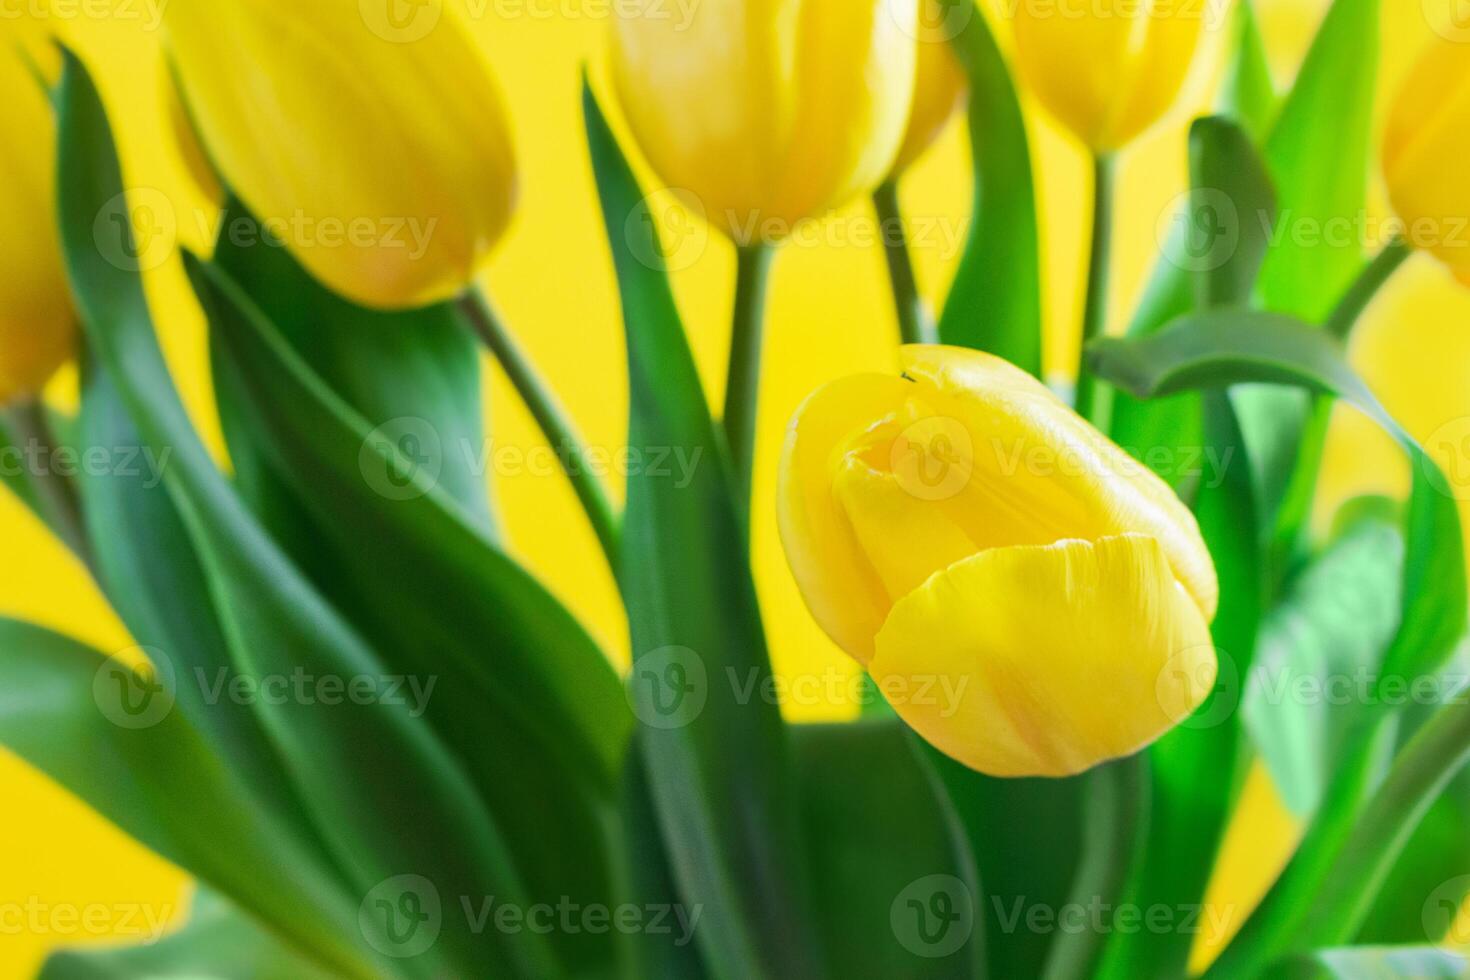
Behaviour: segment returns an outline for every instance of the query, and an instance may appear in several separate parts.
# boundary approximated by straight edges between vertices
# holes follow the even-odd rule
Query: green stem
[[[937,326],[931,313],[919,293],[916,276],[906,238],[906,234],[899,202],[896,181],[891,180],[881,185],[872,195],[885,254],[902,342],[906,344],[931,344],[939,342]]]
[[[510,334],[482,291],[475,287],[461,298],[458,304],[462,316],[497,359],[553,449],[557,454],[615,574],[619,573],[619,523],[605,489],[588,464],[584,444],[550,390]]]
[[[748,524],[754,457],[765,312],[770,273],[774,250],[770,245],[758,244],[739,248],[737,259],[737,276],[733,316],[731,348],[723,420],[724,428],[733,463],[738,502]]]
[[[74,480],[56,471],[55,462],[59,446],[50,423],[46,408],[39,397],[18,402],[10,406],[6,414],[13,443],[23,454],[28,463],[34,463],[25,474],[33,496],[37,514],[58,537],[91,570],[93,566],[90,544],[81,510],[78,492]]]
[[[1082,856],[1068,902],[1069,907],[1094,908],[1116,907],[1146,828],[1148,784],[1142,752],[1095,768],[1087,776],[1083,790],[1085,817]],[[1059,933],[1046,962],[1043,980],[1084,980],[1095,975],[1112,923],[1099,923],[1100,928]]]
[[[1094,158],[1094,201],[1092,235],[1087,274],[1087,287],[1084,305],[1075,404],[1077,411],[1106,434],[1111,423],[1113,390],[1093,375],[1087,367],[1086,350],[1089,343],[1104,334],[1107,315],[1113,220],[1115,169],[1113,156],[1102,154]]]
[[[1269,563],[1273,579],[1280,580],[1291,565],[1302,543],[1301,538],[1315,495],[1330,419],[1333,400],[1324,396],[1314,396],[1310,412],[1302,433],[1295,464],[1274,525]],[[1364,269],[1343,295],[1324,325],[1326,331],[1344,343],[1350,338],[1352,331],[1377,294],[1412,253],[1411,247],[1400,238],[1387,245]]]

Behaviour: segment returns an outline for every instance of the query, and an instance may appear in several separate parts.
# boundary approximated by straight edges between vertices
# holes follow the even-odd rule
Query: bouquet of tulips
[[[8,485],[86,565],[139,647],[111,657],[34,624],[0,620],[0,742],[199,882],[186,927],[152,945],[57,952],[46,980],[94,977],[1164,978],[1187,975],[1209,881],[1250,767],[1263,762],[1306,829],[1287,866],[1206,971],[1208,977],[1465,977],[1452,933],[1470,882],[1470,711],[1463,688],[1467,589],[1456,485],[1348,367],[1343,346],[1377,291],[1416,248],[1470,280],[1470,252],[1447,231],[1470,207],[1470,46],[1449,35],[1426,52],[1393,108],[1380,154],[1371,120],[1379,0],[1333,0],[1296,81],[1281,92],[1268,69],[1251,3],[1015,0],[996,19],[967,0],[708,0],[681,20],[655,2],[618,6],[604,83],[584,82],[586,151],[603,211],[610,262],[626,327],[630,447],[671,447],[695,463],[680,481],[651,466],[630,473],[621,510],[479,274],[515,210],[517,164],[492,70],[451,7],[363,0],[171,0],[160,71],[179,148],[223,217],[199,255],[156,233],[148,190],[124,179],[97,70],[26,17],[0,19],[7,233],[0,287],[0,393],[4,447],[79,456],[133,446],[162,462],[156,479],[42,467],[7,474]],[[837,378],[811,394],[789,423],[773,500],[751,484],[767,279],[792,230],[868,195],[878,213],[900,334],[891,371]],[[484,441],[479,344],[499,363],[558,456],[614,573],[631,630],[632,667],[621,673],[573,614],[507,552],[482,474],[447,447]],[[1191,185],[1142,302],[1123,330],[1106,330],[1114,160],[1177,103],[1210,48],[1225,52],[1214,113],[1193,122],[1187,147]],[[1046,385],[1041,376],[1040,247],[1022,92],[1056,118],[1096,160],[1092,242],[1076,383]],[[748,528],[754,513],[775,513],[790,569],[816,624],[862,667],[871,697],[859,721],[816,725],[783,720],[750,568]],[[654,198],[668,191],[738,251],[728,382],[722,411],[707,404],[676,303]],[[964,256],[937,317],[919,296],[897,189],[907,168],[963,106],[976,194]],[[164,360],[142,274],[170,262],[183,270],[205,315],[227,465],[199,437]],[[1310,521],[1333,403],[1364,411],[1401,444],[1414,476],[1408,499],[1355,498],[1323,529]],[[1282,218],[1351,219],[1380,168],[1400,221],[1381,248],[1280,233]],[[1263,677],[1369,678],[1351,699],[1273,698]],[[75,413],[40,399],[50,376],[75,359],[81,384]],[[1225,462],[1209,481],[1158,463],[1192,450]]]

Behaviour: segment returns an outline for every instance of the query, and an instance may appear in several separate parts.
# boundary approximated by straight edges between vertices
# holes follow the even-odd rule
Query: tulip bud
[[[613,78],[624,115],[650,164],[667,185],[690,195],[709,220],[742,246],[782,238],[797,224],[872,191],[889,174],[904,136],[913,97],[916,66],[917,0],[793,0],[780,4],[759,0],[726,0],[698,7],[686,23],[648,5],[618,17],[613,35]]]
[[[465,289],[508,225],[515,196],[515,168],[505,113],[488,65],[462,24],[447,10],[423,36],[408,40],[369,24],[355,0],[173,0],[166,12],[169,51],[193,122],[226,184],[319,281],[352,300],[377,308],[405,308],[447,299]]]
[[[1133,0],[1019,0],[1014,11],[1015,56],[1021,74],[1042,105],[1096,155],[1116,151],[1161,119],[1178,97],[1187,78],[1212,4],[1176,1],[1144,2]]]
[[[963,102],[968,90],[968,81],[955,53],[946,29],[941,0],[921,0],[927,6],[918,32],[917,65],[914,96],[907,130],[892,171],[895,175],[902,173],[924,153],[939,135],[950,118]]]
[[[1410,243],[1439,257],[1461,280],[1470,286],[1470,242],[1467,238],[1466,219],[1470,217],[1470,181],[1463,164],[1470,152],[1470,129],[1465,122],[1470,106],[1470,44],[1438,35],[1416,64],[1398,93],[1388,115],[1382,153],[1383,169],[1392,206],[1405,224],[1405,236]]]
[[[0,239],[0,406],[38,393],[54,372],[76,352],[76,324],[59,243],[55,210],[55,122],[42,77],[54,76],[59,65],[56,52],[31,34],[32,22],[0,18],[0,194],[8,230]]]
[[[924,344],[904,347],[902,376],[858,375],[830,384],[809,397],[791,423],[780,470],[778,519],[786,555],[807,604],[820,626],[867,670],[904,720],[940,750],[975,769],[997,776],[1064,776],[1137,751],[1189,715],[1214,686],[1215,660],[1208,627],[1219,597],[1214,568],[1193,517],[1164,483],[1113,444],[1026,373],[991,354]]]

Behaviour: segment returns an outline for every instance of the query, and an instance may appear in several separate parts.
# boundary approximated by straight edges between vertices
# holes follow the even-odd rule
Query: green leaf
[[[1133,341],[1103,340],[1090,351],[1096,371],[1139,397],[1153,397],[1183,390],[1256,382],[1292,385],[1348,400],[1370,416],[1402,445],[1412,462],[1413,485],[1405,520],[1406,553],[1401,624],[1384,662],[1384,676],[1415,677],[1436,671],[1452,650],[1466,625],[1466,577],[1459,517],[1454,497],[1443,490],[1449,486],[1437,465],[1388,414],[1346,362],[1338,344],[1323,331],[1279,314],[1230,311],[1199,314],[1155,335]]]
[[[239,674],[263,683],[302,676],[344,684],[392,682],[381,660],[322,598],[274,544],[216,468],[191,426],[165,367],[138,274],[126,257],[138,255],[126,220],[102,220],[129,215],[116,152],[101,101],[82,64],[68,52],[59,97],[59,194],[63,251],[76,301],[93,351],[115,381],[147,445],[172,448],[174,462],[164,475],[200,560]],[[456,898],[492,894],[514,903],[525,896],[499,832],[463,770],[411,707],[389,696],[342,699],[287,696],[255,699],[262,725],[272,738],[330,853],[364,900],[398,884],[406,869],[449,898],[441,936],[413,965],[427,972],[493,969],[555,975],[543,936],[478,932],[457,912]],[[458,844],[451,854],[442,844],[450,839]]]
[[[252,298],[294,351],[321,379],[323,384],[375,428],[404,419],[435,435],[434,444],[417,447],[431,461],[440,487],[463,508],[466,517],[482,529],[491,527],[483,460],[485,445],[479,348],[449,303],[409,311],[383,312],[363,308],[335,295],[312,279],[288,251],[233,199],[227,206],[213,260]],[[263,450],[239,438],[231,444],[231,459],[240,468],[242,455]],[[215,360],[215,384],[231,380],[230,365]],[[239,410],[226,401],[220,407],[229,431],[229,413]]]
[[[1265,44],[1251,0],[1240,0],[1235,9],[1236,42],[1232,59],[1221,87],[1220,111],[1241,125],[1258,144],[1265,142],[1279,106],[1278,98],[1271,75]]]
[[[245,785],[213,753],[175,705],[166,686],[76,642],[30,624],[0,618],[0,671],[7,681],[0,690],[0,743],[62,785],[138,842],[226,894],[292,944],[353,977],[372,978],[383,969],[361,945],[356,900],[311,843],[255,805]]]
[[[1385,520],[1376,518],[1355,521],[1291,582],[1264,625],[1259,668],[1251,676],[1243,708],[1247,729],[1292,812],[1305,818],[1315,811],[1340,760],[1354,724],[1354,709],[1362,702],[1359,685],[1376,675],[1399,622],[1404,547],[1401,529]]]
[[[629,614],[634,662],[631,697],[644,726],[639,733],[653,803],[682,900],[705,911],[699,939],[704,961],[716,977],[815,976],[821,972],[814,927],[810,921],[791,757],[778,705],[765,694],[772,676],[728,460],[715,431],[666,275],[651,258],[663,254],[647,213],[647,203],[584,78],[584,104],[589,144],[620,289],[627,335],[632,398],[629,445],[684,448],[698,463],[687,487],[652,471],[630,477],[620,580]]]
[[[248,784],[257,801],[310,833],[309,824],[271,744],[251,707],[234,699],[209,695],[235,668],[198,555],[162,478],[170,457],[145,444],[129,417],[116,386],[103,370],[89,363],[83,373],[80,411],[77,427],[78,446],[103,452],[116,463],[107,471],[86,470],[79,481],[82,510],[93,546],[101,586],[133,638],[155,662],[163,659],[178,680],[173,689],[179,707],[217,754]]]
[[[1360,947],[1326,950],[1291,958],[1270,969],[1265,980],[1463,980],[1470,972],[1470,960],[1445,950],[1422,946],[1418,947]]]
[[[532,901],[555,903],[565,895],[584,905],[606,903],[610,886],[603,822],[612,805],[612,770],[632,722],[621,689],[606,658],[564,608],[489,540],[485,532],[388,439],[376,438],[365,421],[332,394],[223,270],[187,256],[185,263],[211,324],[215,345],[236,379],[238,422],[254,432],[274,471],[290,482],[321,535],[339,550],[356,620],[384,639],[384,662],[391,672],[439,679],[424,716],[467,771],[505,836]],[[555,935],[568,958],[590,967],[608,961],[611,936],[586,931]],[[396,493],[391,474],[404,474],[405,493]],[[516,751],[486,751],[486,746],[516,746]]]
[[[812,863],[816,903],[833,977],[972,978],[984,975],[984,922],[979,881],[965,834],[942,788],[904,725],[895,719],[835,725],[793,727],[807,845]]]
[[[1016,87],[983,13],[973,0],[944,0],[946,22],[957,26],[953,42],[969,81],[968,119],[973,165],[974,204],[968,239],[938,325],[943,343],[983,350],[999,356],[1039,377],[1042,369],[1039,250],[1034,187],[1028,140]]]
[[[115,980],[119,978],[146,977],[150,980],[254,980],[289,977],[293,980],[332,980],[336,975],[305,959],[251,922],[223,899],[203,889],[196,896],[187,925],[181,931],[156,942],[130,946],[59,951],[48,958],[37,980]]]
[[[1040,977],[1058,931],[1054,916],[1068,903],[1081,854],[1084,776],[1064,779],[1001,779],[982,775],[924,745],[924,755],[937,772],[971,845],[984,891],[983,912],[988,975],[995,978]]]

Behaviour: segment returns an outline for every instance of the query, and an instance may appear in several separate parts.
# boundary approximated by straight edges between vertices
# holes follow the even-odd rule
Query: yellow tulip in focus
[[[890,172],[905,134],[914,92],[917,51],[917,0],[728,0],[695,6],[686,21],[653,4],[618,17],[613,36],[613,76],[623,113],[650,164],[667,185],[693,197],[707,218],[742,246],[783,238],[797,224],[872,191]]]
[[[465,289],[508,225],[515,198],[515,168],[506,115],[489,66],[462,24],[447,9],[429,29],[404,36],[366,17],[358,0],[172,0],[165,15],[169,50],[191,116],[211,159],[232,191],[289,246],[297,259],[321,282],[358,303],[381,308],[410,307],[450,298]]]
[[[1215,684],[1216,663],[1208,626],[1216,611],[1218,588],[1213,564],[1191,513],[1164,484],[1022,371],[990,354],[940,346],[904,346],[902,375],[856,375],[826,386],[811,396],[792,421],[780,469],[778,519],[789,563],[813,617],[836,642],[863,665],[902,718],[941,751],[977,770],[1003,777],[1069,775],[1141,749],[1190,714]]]
[[[0,17],[0,194],[7,231],[0,238],[0,365],[0,406],[38,393],[57,369],[74,354],[76,342],[76,326],[60,249],[55,212],[55,121],[40,76],[54,77],[60,63],[55,50],[42,40],[32,21]]]
[[[924,7],[918,37],[916,78],[912,108],[905,136],[892,170],[895,174],[903,172],[921,156],[939,135],[950,118],[963,102],[968,89],[966,77],[951,44],[940,0],[922,0]]]
[[[1017,0],[1013,11],[1016,61],[1023,77],[1042,104],[1096,155],[1116,151],[1162,118],[1177,99],[1189,72],[1214,4],[1181,0]]]
[[[1465,121],[1470,113],[1470,44],[1438,35],[1409,74],[1392,105],[1386,125],[1382,156],[1383,169],[1392,205],[1405,225],[1405,238],[1416,247],[1428,251],[1446,263],[1458,278],[1470,286],[1470,241],[1464,228],[1470,215],[1470,181],[1463,162],[1470,157],[1470,128]]]

